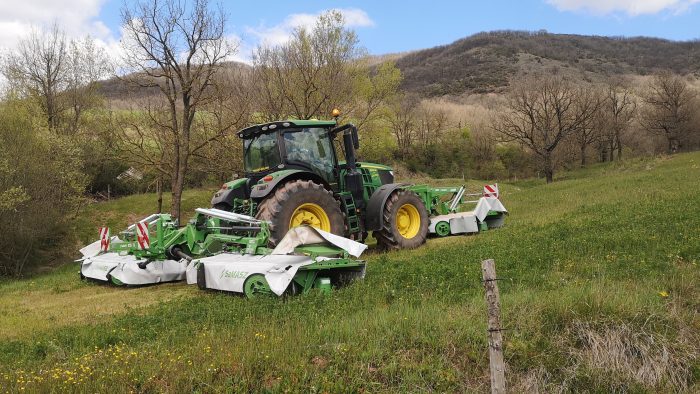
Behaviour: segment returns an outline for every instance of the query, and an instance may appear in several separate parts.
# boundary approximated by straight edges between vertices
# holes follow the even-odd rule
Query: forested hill
[[[478,34],[461,39],[451,44],[408,53],[397,60],[397,65],[404,74],[403,89],[427,96],[453,94],[498,92],[508,85],[508,81],[514,76],[540,71],[547,72],[555,68],[562,72],[574,73],[590,80],[599,80],[609,76],[622,75],[645,75],[656,71],[667,70],[680,74],[700,73],[700,41],[677,42],[654,38],[639,37],[631,38],[552,34],[544,32],[499,31]]]
[[[646,75],[658,71],[667,70],[679,74],[700,74],[700,40],[681,42],[645,37],[626,38],[515,31],[498,31],[481,33],[461,39],[450,44],[406,53],[372,56],[371,64],[389,60],[395,61],[403,76],[402,90],[413,92],[425,97],[479,93],[501,92],[513,77],[533,73],[568,72],[589,81],[601,81],[611,76],[624,75]],[[110,79],[102,82],[101,93],[111,100],[125,99],[129,89],[120,79]],[[226,65],[233,69],[250,67],[244,63],[230,62]],[[143,95],[148,90],[141,90]]]

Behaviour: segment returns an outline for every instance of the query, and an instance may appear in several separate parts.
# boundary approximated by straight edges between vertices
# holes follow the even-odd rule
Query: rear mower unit
[[[304,226],[292,229],[275,250],[267,248],[269,235],[268,223],[248,216],[214,209],[198,208],[194,218],[184,227],[178,228],[167,213],[152,215],[129,227],[118,236],[110,237],[107,228],[100,229],[101,239],[82,249],[81,277],[121,285],[143,285],[188,279],[188,283],[198,283],[201,289],[205,288],[244,293],[250,297],[266,294],[295,294],[309,292],[313,287],[326,290],[343,285],[354,279],[364,277],[365,262],[351,259],[360,255],[366,246],[350,240]]]
[[[185,226],[180,229],[168,214],[155,214],[147,217],[129,227],[114,237],[109,237],[109,230],[105,228],[100,230],[101,239],[82,249],[81,276],[92,279],[111,282],[118,285],[140,285],[183,280],[187,264],[195,256],[205,256],[224,251],[238,251],[245,250],[248,254],[265,253],[269,234],[266,223],[241,215],[209,209],[197,209],[197,215]]]
[[[227,252],[193,261],[187,271],[188,284],[197,284],[200,289],[209,289],[241,293],[248,297],[293,295],[307,293],[314,288],[326,293],[333,288],[345,285],[356,279],[365,278],[365,262],[353,259],[359,257],[367,246],[363,244],[307,226],[301,226],[292,229],[269,254],[255,255]]]
[[[253,126],[240,131],[237,135],[243,140],[245,177],[224,184],[211,200],[212,206],[219,209],[253,216],[270,223],[270,245],[276,245],[291,227],[306,225],[362,242],[371,232],[381,246],[388,249],[414,248],[423,244],[430,233],[441,235],[470,233],[500,226],[507,212],[495,196],[486,196],[483,201],[466,201],[465,187],[439,188],[395,182],[392,168],[383,165],[356,161],[355,150],[359,148],[358,130],[351,124],[339,125],[334,121],[304,120],[288,120]],[[472,212],[465,209],[471,202],[478,205]]]

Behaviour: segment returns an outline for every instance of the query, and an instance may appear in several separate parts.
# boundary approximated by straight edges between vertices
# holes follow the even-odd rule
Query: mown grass
[[[505,228],[472,236],[434,239],[418,250],[384,254],[369,252],[366,280],[328,295],[313,294],[292,298],[249,301],[241,297],[192,289],[180,284],[136,289],[119,289],[77,282],[77,264],[33,279],[0,284],[2,315],[0,345],[0,386],[9,391],[221,392],[267,391],[272,392],[482,392],[488,390],[488,355],[484,304],[479,265],[481,259],[496,258],[502,298],[508,385],[514,391],[648,392],[669,391],[697,391],[700,374],[700,307],[698,262],[700,258],[700,154],[686,154],[668,158],[632,161],[575,172],[550,185],[530,180],[501,186],[504,203],[511,213]],[[141,215],[152,211],[147,195],[91,206],[82,223],[94,226],[106,212],[113,224],[129,213]],[[210,192],[190,192],[192,207],[207,204]]]

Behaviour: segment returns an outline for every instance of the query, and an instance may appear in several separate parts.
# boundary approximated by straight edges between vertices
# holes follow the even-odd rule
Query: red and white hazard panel
[[[493,184],[495,185],[485,185],[484,187],[484,191],[483,196],[489,198],[499,198],[498,184]]]
[[[150,241],[148,228],[148,224],[145,222],[140,222],[136,224],[137,239],[138,245],[140,250],[145,250],[150,248]]]
[[[101,227],[99,230],[100,245],[100,249],[102,252],[106,252],[109,250],[110,242],[110,232],[108,227]]]

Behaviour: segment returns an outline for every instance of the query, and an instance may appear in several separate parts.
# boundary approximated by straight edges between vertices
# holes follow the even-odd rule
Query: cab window
[[[335,165],[333,149],[328,133],[328,129],[322,128],[304,128],[304,129],[285,132],[284,139],[287,158],[288,162],[297,162],[305,164],[317,170],[327,179],[331,179]]]
[[[246,172],[252,173],[264,171],[277,166],[281,163],[279,151],[277,144],[277,133],[269,133],[267,134],[261,134],[251,139],[244,141],[245,154],[244,155],[244,164]]]

